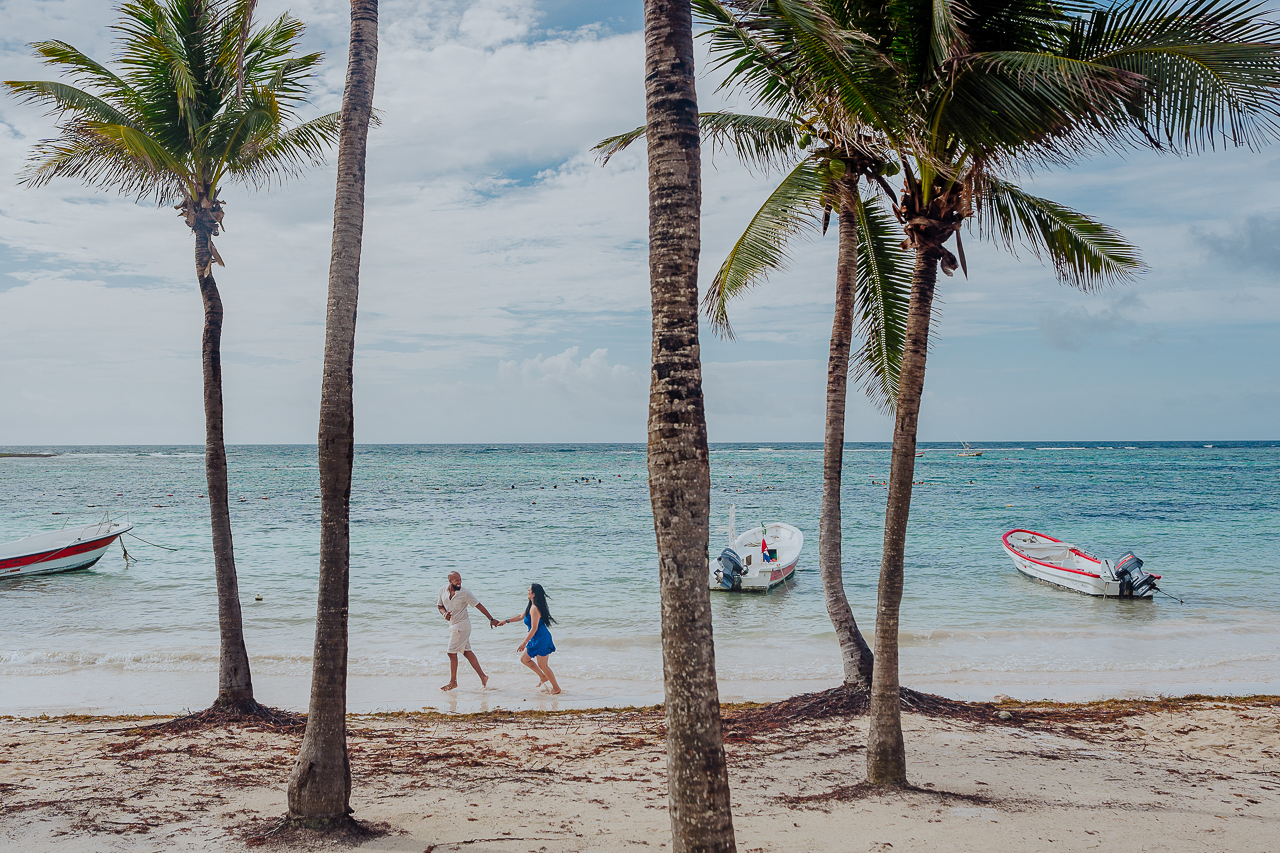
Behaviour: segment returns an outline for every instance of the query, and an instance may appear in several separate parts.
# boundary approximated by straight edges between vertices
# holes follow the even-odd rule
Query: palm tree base
[[[736,712],[726,711],[724,718],[725,740],[731,742],[738,741],[804,721],[866,715],[870,705],[870,692],[846,684],[816,693],[803,694],[771,704]],[[926,716],[988,722],[994,719],[997,709],[991,703],[969,703],[902,687],[900,691],[901,710]]]
[[[232,724],[255,724],[277,729],[291,729],[305,726],[306,715],[265,706],[251,698],[240,700],[224,700],[220,698],[210,708],[143,728],[171,734]]]
[[[321,818],[299,816],[287,814],[256,827],[257,831],[245,838],[246,846],[259,846],[269,844],[274,846],[295,845],[310,847],[312,841],[330,844],[337,843],[343,846],[356,846],[374,838],[389,834],[393,828],[385,822],[371,823],[359,821],[347,814]]]

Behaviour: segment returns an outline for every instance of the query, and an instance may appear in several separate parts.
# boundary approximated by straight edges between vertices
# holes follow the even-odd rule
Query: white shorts
[[[457,654],[471,651],[469,640],[471,633],[471,626],[469,621],[458,625],[451,626],[447,654]]]

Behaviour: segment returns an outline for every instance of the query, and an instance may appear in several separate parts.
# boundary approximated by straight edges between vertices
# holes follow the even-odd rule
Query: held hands
[[[490,617],[490,625],[491,629],[505,623],[501,622],[495,618]]]

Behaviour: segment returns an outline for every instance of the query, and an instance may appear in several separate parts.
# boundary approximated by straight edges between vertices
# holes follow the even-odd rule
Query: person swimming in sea
[[[539,676],[539,688],[546,686],[547,692],[552,695],[560,694],[561,690],[549,665],[548,658],[556,649],[548,626],[555,623],[547,607],[545,590],[540,584],[532,583],[527,593],[529,601],[522,616],[523,621],[529,632],[517,650],[521,652],[521,662]],[[501,626],[522,618],[518,616],[500,621]]]

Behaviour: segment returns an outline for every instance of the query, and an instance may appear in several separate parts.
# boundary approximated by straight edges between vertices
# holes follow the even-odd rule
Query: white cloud
[[[579,349],[576,345],[555,356],[545,358],[541,355],[521,361],[499,361],[498,376],[505,381],[540,393],[552,393],[562,398],[635,396],[635,390],[642,377],[629,367],[621,364],[609,365],[608,350],[603,348],[594,350],[590,356],[577,360]]]
[[[392,0],[384,1],[376,103],[385,122],[372,133],[357,356],[358,429],[361,441],[643,440],[649,339],[643,145],[601,168],[589,151],[592,143],[643,121],[642,36],[594,25],[554,33],[543,29],[545,7],[532,0]],[[43,440],[200,442],[199,315],[190,234],[173,213],[62,181],[28,192],[0,182],[0,327],[13,335],[0,343],[0,383],[10,404],[0,411],[0,444]],[[1236,220],[1273,212],[1265,175],[1273,157],[1234,152],[1181,162],[1145,156],[1039,175],[1029,188],[1098,215],[1143,246],[1153,273],[1123,290],[1141,300],[1122,314],[1171,348],[1193,329],[1230,348],[1233,326],[1280,323],[1280,286],[1262,271],[1218,270],[1202,236],[1233,234]],[[314,438],[334,177],[328,167],[267,194],[228,189],[227,232],[217,243],[229,266],[217,271],[224,298],[228,435],[231,442],[310,441]],[[734,343],[703,335],[711,439],[820,439],[835,251],[834,234],[795,246],[793,267],[733,305]],[[1035,348],[1046,385],[1078,369],[1035,336],[1040,317],[1105,317],[1114,296],[1088,296],[1060,287],[1035,259],[1015,258],[966,242],[972,280],[943,279],[935,341],[946,357],[931,360],[930,392],[969,394],[965,408],[989,414],[965,430],[974,439],[1003,424],[1000,389],[963,381],[1008,358],[1010,342]],[[46,75],[22,44],[55,36],[109,57],[112,8],[83,0],[0,4],[0,60],[8,79]],[[702,281],[709,283],[725,252],[772,187],[770,177],[749,175],[729,154],[706,152]],[[337,109],[345,68],[347,5],[333,0],[263,1],[263,17],[290,8],[310,26],[306,47],[328,52],[313,111]],[[51,134],[51,120],[7,97],[0,100],[0,176],[17,173],[32,142]],[[851,394],[849,439],[884,438],[886,420],[856,394]],[[740,408],[760,376],[787,389],[787,402],[750,415]],[[128,360],[131,406],[117,409],[109,376],[121,359]],[[703,108],[735,106],[705,77],[698,82]],[[1143,385],[1153,395],[1187,380],[1157,371]],[[497,363],[515,364],[521,381],[494,375]],[[537,407],[536,383],[560,408]],[[72,342],[64,311],[71,299],[76,323]],[[523,400],[519,419],[503,402]]]

